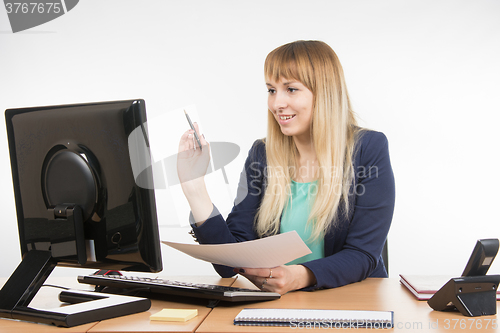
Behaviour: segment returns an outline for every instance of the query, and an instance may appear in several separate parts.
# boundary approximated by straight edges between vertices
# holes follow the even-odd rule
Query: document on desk
[[[185,244],[166,241],[161,242],[195,258],[213,263],[234,267],[257,268],[271,268],[279,266],[311,253],[310,249],[307,246],[302,240],[295,230],[285,233],[250,241],[234,243],[201,245],[197,244]]]

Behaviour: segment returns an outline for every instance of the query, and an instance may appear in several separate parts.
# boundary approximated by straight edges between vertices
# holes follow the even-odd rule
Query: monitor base
[[[151,301],[146,298],[108,294],[86,291],[78,291],[68,290],[60,293],[59,301],[72,304],[59,308],[46,310],[30,308],[29,304],[57,264],[56,260],[52,257],[50,251],[43,251],[33,250],[28,252],[20,264],[0,291],[0,317],[36,322],[65,327],[70,327],[145,311],[151,307]]]

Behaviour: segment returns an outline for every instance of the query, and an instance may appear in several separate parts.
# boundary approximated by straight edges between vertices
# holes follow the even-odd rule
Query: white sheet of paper
[[[213,263],[234,267],[257,268],[271,268],[279,266],[311,253],[310,249],[307,246],[302,240],[295,230],[285,233],[259,239],[250,241],[234,243],[201,245],[197,244],[185,244],[166,241],[161,242],[195,258]]]

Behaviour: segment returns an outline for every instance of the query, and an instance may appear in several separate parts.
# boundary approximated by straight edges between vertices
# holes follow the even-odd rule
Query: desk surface
[[[127,316],[120,317],[70,328],[62,328],[49,325],[0,318],[0,333],[40,332],[44,333],[55,332],[64,332],[77,333],[90,332],[94,333],[105,332],[194,332],[211,311],[207,306],[207,300],[199,300],[191,298],[162,295],[158,295],[158,299],[153,299],[151,308],[147,311]],[[165,308],[189,308],[198,310],[198,316],[185,323],[150,321],[149,317]],[[62,305],[58,298],[61,289],[49,287],[42,287],[30,304],[30,307],[45,309],[53,309]],[[204,283],[230,286],[235,280],[234,278],[224,279],[217,276],[177,276],[167,278],[169,279],[197,283]],[[62,286],[80,290],[91,290],[92,286],[78,283],[76,278],[49,277],[45,285]],[[7,278],[0,278],[0,287],[6,282]]]
[[[105,332],[194,332],[207,317],[212,309],[207,307],[208,300],[165,295],[152,300],[152,306],[148,311],[127,316],[102,321],[93,327],[88,331],[92,333]],[[194,318],[186,322],[168,322],[150,321],[149,317],[165,308],[198,309],[198,315]],[[166,279],[197,283],[215,284],[229,286],[234,282],[235,278],[226,279],[215,277],[192,277],[165,277]]]
[[[499,316],[466,317],[457,312],[445,312],[433,311],[425,301],[417,301],[412,294],[395,279],[368,279],[361,282],[334,289],[309,292],[293,292],[283,295],[281,299],[272,301],[252,303],[235,304],[221,303],[213,310],[206,307],[206,301],[177,297],[163,296],[153,300],[151,309],[146,312],[70,328],[58,328],[48,325],[0,319],[0,333],[21,332],[56,332],[60,330],[66,332],[160,332],[237,332],[289,332],[291,328],[269,327],[241,327],[233,325],[233,320],[242,308],[295,308],[394,311],[394,329],[389,332],[468,332],[472,331],[485,332],[497,332],[500,325]],[[200,312],[197,317],[185,323],[151,322],[148,316],[164,308],[196,308]],[[252,286],[245,278],[231,279],[222,279],[214,277],[184,277],[175,279],[197,282],[245,287]],[[38,307],[53,307],[59,290],[44,287],[32,302]],[[64,278],[51,278],[48,283],[83,289],[74,279]],[[500,302],[497,302],[497,314],[500,310]],[[1,286],[7,279],[0,279]]]
[[[487,332],[497,332],[500,327],[500,321],[497,317],[500,307],[500,303],[497,301],[497,315],[493,316],[471,317],[466,317],[458,312],[441,312],[432,310],[425,301],[418,301],[405,287],[400,284],[398,279],[379,279],[371,278],[364,281],[333,289],[310,292],[293,292],[283,295],[281,299],[266,302],[241,305],[220,305],[212,311],[196,332],[290,332],[290,327],[275,327],[233,326],[233,320],[243,307],[252,308],[299,308],[322,309],[394,311],[394,329],[389,332],[468,332],[472,331]],[[248,287],[249,282],[239,278],[233,285],[240,287]],[[308,329],[304,327],[301,331],[324,331],[329,329]],[[353,330],[359,333],[360,329],[342,329],[341,332]]]

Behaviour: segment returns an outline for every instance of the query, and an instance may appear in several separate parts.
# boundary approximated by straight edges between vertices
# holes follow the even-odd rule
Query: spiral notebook
[[[393,328],[393,311],[372,311],[350,310],[327,310],[305,309],[260,309],[246,308],[239,313],[234,320],[234,325],[247,326],[287,326],[293,328],[375,328]]]

